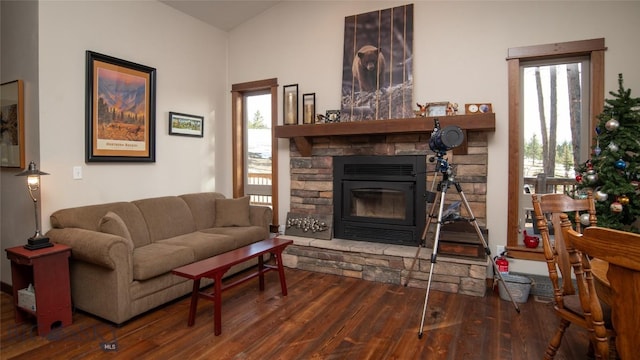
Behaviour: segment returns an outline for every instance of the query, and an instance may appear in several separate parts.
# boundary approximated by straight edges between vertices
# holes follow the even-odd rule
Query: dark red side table
[[[71,253],[71,247],[59,244],[53,244],[55,246],[36,250],[29,250],[21,246],[5,249],[8,258],[11,262],[12,282],[16,324],[23,323],[31,316],[36,317],[39,336],[45,336],[54,328],[72,324],[69,266],[68,260]],[[36,311],[18,306],[18,291],[27,288],[29,284],[33,284],[35,291]]]

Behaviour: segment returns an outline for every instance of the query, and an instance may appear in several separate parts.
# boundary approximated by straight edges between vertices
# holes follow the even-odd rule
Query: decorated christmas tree
[[[576,177],[579,194],[585,194],[587,190],[592,190],[596,201],[596,209],[598,221],[598,226],[627,231],[640,232],[640,222],[638,218],[640,214],[640,156],[640,98],[632,98],[630,89],[624,89],[622,73],[618,75],[619,88],[617,92],[610,91],[611,99],[605,99],[604,111],[598,115],[599,122],[595,130],[596,136],[592,149],[592,158],[578,168]]]

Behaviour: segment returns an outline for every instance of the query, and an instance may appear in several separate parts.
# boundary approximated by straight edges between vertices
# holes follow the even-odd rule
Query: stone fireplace
[[[357,135],[353,136],[318,136],[312,138],[310,156],[302,156],[295,141],[290,140],[291,213],[334,216],[335,190],[334,163],[342,164],[345,157],[354,156],[360,158],[378,157],[382,158],[410,156],[424,160],[426,170],[416,169],[415,174],[426,174],[416,188],[430,187],[435,169],[427,159],[433,155],[429,149],[428,142],[430,133]],[[430,265],[431,248],[422,248],[411,277],[407,279],[417,248],[417,243],[382,243],[379,239],[362,237],[355,240],[335,235],[332,240],[294,237],[294,245],[287,248],[284,260],[286,266],[308,270],[361,278],[368,280],[400,284],[408,281],[408,286],[425,287]],[[466,154],[448,156],[450,163],[455,165],[457,176],[479,225],[485,226],[486,216],[487,132],[475,131],[466,133]],[[456,293],[483,296],[486,290],[487,269],[490,265],[489,259],[450,258],[439,255],[434,272],[432,289]],[[424,218],[424,198],[416,202],[412,199],[417,217]],[[420,237],[424,226],[424,222],[414,224],[413,233]],[[447,196],[446,204],[459,199],[452,190],[452,196]],[[383,195],[374,193],[374,197]]]

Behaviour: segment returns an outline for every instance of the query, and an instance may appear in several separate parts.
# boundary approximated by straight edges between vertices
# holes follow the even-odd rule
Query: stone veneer
[[[401,134],[397,135],[370,135],[317,137],[313,138],[313,148],[311,157],[302,157],[292,139],[290,143],[291,203],[290,212],[298,214],[333,215],[333,157],[349,155],[426,155],[433,155],[428,146],[429,134]],[[388,283],[404,284],[418,247],[413,247],[337,239],[327,240],[290,236],[284,236],[294,240],[294,244],[285,250],[284,264],[289,267],[341,275]],[[467,153],[463,155],[448,154],[448,160],[457,173],[455,180],[459,182],[480,227],[486,222],[487,136],[486,132],[467,132]],[[449,292],[481,296],[485,295],[487,271],[491,264],[489,260],[455,258],[438,255],[431,288]],[[432,249],[423,247],[408,286],[426,287]],[[447,193],[445,204],[460,200],[454,186]],[[431,190],[434,171],[433,163],[428,163],[427,186]],[[467,215],[463,208],[462,215]]]

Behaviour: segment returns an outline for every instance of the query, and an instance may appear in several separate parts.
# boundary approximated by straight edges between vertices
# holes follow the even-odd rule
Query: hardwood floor
[[[497,294],[491,293],[482,298],[431,291],[422,339],[418,339],[425,290],[286,268],[289,296],[281,297],[277,273],[266,274],[266,291],[258,291],[257,280],[248,282],[223,293],[222,335],[213,335],[213,303],[200,299],[195,326],[190,328],[186,325],[190,299],[185,297],[134,319],[118,327],[82,312],[73,313],[73,325],[52,331],[46,338],[36,336],[31,324],[15,325],[11,295],[1,293],[1,359],[99,359],[108,358],[145,359],[440,359],[541,359],[548,340],[558,323],[553,314],[551,304],[537,301],[531,297],[528,302],[520,305],[521,312],[517,314],[511,302],[501,300]],[[567,331],[556,359],[585,359],[588,344],[586,331],[571,326]]]

